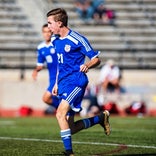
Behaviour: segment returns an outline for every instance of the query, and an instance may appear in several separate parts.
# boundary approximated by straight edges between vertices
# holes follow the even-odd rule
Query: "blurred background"
[[[37,46],[43,39],[41,33],[41,28],[43,24],[47,22],[46,13],[50,10],[57,7],[62,7],[67,10],[69,17],[69,27],[78,32],[86,36],[95,50],[101,51],[100,57],[102,61],[100,66],[95,69],[90,70],[88,74],[90,81],[83,102],[84,111],[80,115],[82,116],[91,115],[102,109],[109,109],[112,113],[120,115],[137,115],[139,118],[145,115],[156,116],[156,31],[156,0],[68,0],[27,0],[0,0],[0,117],[7,116],[22,116],[21,111],[28,109],[34,116],[45,115],[44,112],[49,108],[46,104],[42,102],[42,95],[46,88],[48,83],[48,75],[46,69],[38,74],[40,75],[37,81],[32,80],[32,71],[36,65],[36,50]],[[99,77],[102,67],[110,59],[114,61],[115,65],[118,66],[121,71],[120,90],[119,92],[109,91],[104,92],[99,86],[100,82]],[[90,108],[96,103],[98,106],[98,110]],[[30,115],[28,112],[26,115]]]

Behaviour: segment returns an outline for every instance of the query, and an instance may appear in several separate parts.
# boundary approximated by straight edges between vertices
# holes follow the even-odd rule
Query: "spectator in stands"
[[[125,107],[125,112],[129,115],[138,115],[136,116],[141,117],[147,113],[147,109],[146,105],[144,101],[133,101],[130,105],[130,107],[129,105],[126,109]]]
[[[86,114],[84,114],[82,115],[91,117],[96,115],[100,113],[100,107],[97,100],[98,87],[96,85],[92,84],[93,85],[88,85],[85,91],[84,98],[82,99],[90,101],[88,102],[90,103],[86,106],[88,107],[82,108],[86,110]],[[81,111],[80,114],[81,116]],[[82,113],[84,113],[83,111]]]
[[[100,72],[100,85],[104,88],[102,89],[106,92],[118,92],[119,94],[120,90],[120,86],[121,72],[118,66],[116,65],[115,65],[114,61],[110,59],[111,60],[108,60],[104,66],[102,68]]]
[[[101,3],[104,4],[105,2],[105,0],[92,0],[92,4],[95,10]]]
[[[51,36],[52,34],[49,28],[48,29],[48,24],[44,24],[42,27],[42,33],[44,40],[38,45],[37,50],[37,65],[35,69],[33,71],[32,76],[34,80],[36,80],[39,72],[44,68],[44,63],[46,63],[49,74],[49,85],[42,98],[45,103],[51,106],[51,105],[56,108],[59,102],[57,97],[53,96],[52,95],[52,90],[55,83],[57,70],[57,54],[56,54],[54,49],[51,44]]]
[[[115,14],[116,13],[112,10],[106,8],[104,4],[105,3],[100,3],[95,9],[93,15],[93,19],[94,19],[96,24],[114,24]]]
[[[80,17],[81,18],[87,22],[87,21],[91,20],[93,15],[94,9],[92,5],[92,1],[90,0],[75,0],[75,4],[76,10]]]

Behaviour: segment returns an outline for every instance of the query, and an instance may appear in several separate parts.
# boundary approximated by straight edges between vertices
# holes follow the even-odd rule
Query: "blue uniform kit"
[[[58,60],[57,57],[57,53],[56,53],[54,48],[51,44],[47,45],[44,41],[40,43],[37,48],[37,66],[43,66],[46,61],[47,70],[48,68],[49,80],[49,85],[47,89],[51,93],[54,86],[56,81],[57,69]],[[53,104],[54,102],[53,106],[57,108],[57,107],[59,103],[58,98],[57,98],[53,96],[52,98],[53,100]]]
[[[85,91],[89,81],[87,77],[87,73],[89,69],[93,68],[100,64],[100,60],[98,56],[101,53],[98,51],[94,51],[87,38],[75,31],[74,31],[68,27],[68,16],[66,12],[63,8],[58,8],[48,11],[47,16],[48,26],[53,33],[51,42],[54,47],[57,54],[58,60],[58,70],[57,85],[52,92],[56,95],[58,95],[61,101],[56,112],[56,116],[60,129],[60,134],[65,150],[64,154],[67,156],[74,156],[72,144],[72,135],[80,131],[91,127],[97,124],[100,124],[104,130],[104,132],[108,135],[110,134],[109,117],[109,112],[105,111],[95,116],[88,118],[82,119],[75,121],[74,116],[75,112],[79,112],[82,110],[81,105],[82,100],[84,96]],[[86,61],[86,57],[90,58]]]
[[[99,52],[97,51],[95,52],[90,45],[88,41],[85,37],[74,31],[70,30],[68,34],[65,38],[62,38],[58,36],[53,36],[52,39],[52,45],[54,46],[58,56],[59,69],[58,82],[58,92],[60,99],[64,99],[65,100],[69,103],[72,110],[78,113],[81,109],[81,102],[84,95],[85,89],[88,83],[88,79],[85,73],[84,72],[80,72],[80,66],[85,63],[85,58],[86,56],[91,59],[98,56]]]

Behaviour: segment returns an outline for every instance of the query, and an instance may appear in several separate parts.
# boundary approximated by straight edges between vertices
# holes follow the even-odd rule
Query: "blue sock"
[[[67,130],[61,130],[60,135],[61,133],[62,142],[63,140],[64,147],[66,151],[72,151],[72,147],[71,134],[71,130],[69,129],[65,129]]]
[[[99,116],[93,116],[95,117],[87,118],[82,120],[84,124],[85,129],[86,129],[95,125],[99,123],[99,120],[100,122]]]

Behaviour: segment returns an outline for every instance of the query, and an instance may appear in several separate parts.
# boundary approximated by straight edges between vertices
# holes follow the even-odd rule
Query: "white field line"
[[[15,122],[13,121],[0,121],[0,126],[5,126],[8,125],[6,126],[15,125]]]
[[[156,146],[146,146],[136,145],[132,145],[128,144],[130,145],[120,144],[108,143],[94,142],[85,142],[73,141],[73,143],[78,144],[94,145],[99,145],[114,146],[123,146],[135,148],[141,148],[152,149],[156,149]],[[6,137],[0,137],[1,140],[16,140],[31,141],[35,141],[40,142],[38,141],[45,142],[51,142],[58,143],[62,143],[62,141],[60,140],[54,140],[42,139],[28,138],[20,138]]]

